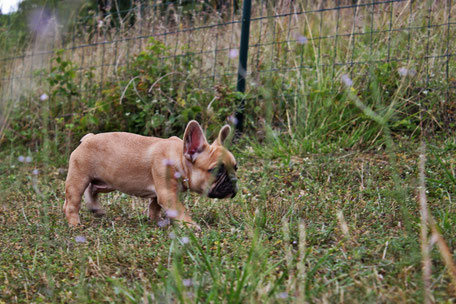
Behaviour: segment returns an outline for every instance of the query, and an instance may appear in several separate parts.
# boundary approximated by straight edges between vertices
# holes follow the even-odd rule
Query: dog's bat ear
[[[227,139],[230,134],[231,130],[231,127],[228,125],[224,125],[226,126],[223,126],[219,133],[217,140],[216,139],[217,144],[222,145],[223,145],[225,140]]]
[[[205,137],[202,129],[198,122],[192,119],[188,124],[184,133],[184,157],[190,161],[194,162],[198,156],[204,149],[207,144],[207,141]]]

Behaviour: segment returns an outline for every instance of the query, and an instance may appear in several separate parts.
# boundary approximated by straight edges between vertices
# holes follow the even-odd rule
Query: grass
[[[175,18],[171,25],[148,11],[144,28],[95,29],[75,38],[74,43],[83,47],[60,51],[65,66],[47,78],[36,68],[60,67],[46,55],[19,58],[0,68],[7,75],[35,75],[26,81],[6,77],[2,84],[0,136],[2,140],[0,154],[0,303],[58,302],[62,303],[139,302],[281,303],[328,302],[368,303],[373,302],[452,302],[456,300],[447,268],[456,248],[456,206],[454,200],[456,189],[454,122],[449,117],[455,107],[448,84],[454,73],[454,67],[444,55],[454,42],[450,38],[455,28],[446,25],[450,18],[448,4],[425,1],[363,6],[356,10],[342,9],[256,20],[252,23],[246,115],[246,127],[250,135],[232,147],[239,162],[240,193],[233,200],[211,200],[186,193],[181,197],[203,229],[199,232],[171,226],[159,228],[144,217],[147,202],[118,193],[103,195],[102,202],[108,213],[104,218],[94,218],[86,209],[81,211],[83,226],[70,229],[62,213],[64,182],[69,152],[79,138],[73,129],[85,134],[82,118],[98,109],[99,103],[106,107],[106,121],[127,119],[122,111],[113,112],[131,81],[119,69],[146,47],[146,40],[129,38],[140,36],[145,32],[162,33],[179,26],[186,27],[220,23],[220,16],[202,16],[189,26],[171,12]],[[155,37],[168,47],[173,56],[165,59],[147,55],[147,61],[160,60],[173,66],[172,72],[186,71],[180,86],[190,89],[181,93],[153,92],[153,98],[145,93],[149,88],[134,88],[129,97],[132,104],[149,105],[164,94],[163,106],[179,103],[183,112],[191,105],[201,106],[204,127],[212,127],[233,113],[230,105],[238,99],[230,89],[238,58],[229,58],[229,50],[235,48],[239,29],[234,25],[225,25],[212,30],[182,32]],[[419,181],[417,137],[424,138],[422,130],[439,130],[427,144],[427,161]],[[422,277],[422,246],[429,246],[430,277]],[[141,124],[168,110],[143,108]],[[422,220],[419,199],[425,199],[433,222]],[[44,38],[28,48],[49,50],[53,44]],[[182,57],[193,64],[180,67],[175,55]],[[200,81],[199,76],[215,75],[213,82]],[[111,94],[100,87],[110,82],[114,85]],[[38,97],[58,92],[47,103]],[[256,6],[252,15],[258,17],[263,11],[263,6]],[[32,162],[19,162],[19,156],[32,156]],[[443,253],[441,235],[450,249]],[[49,114],[50,101],[55,104],[55,114]],[[408,76],[399,75],[401,69],[414,72]],[[54,83],[50,77],[64,77],[64,81]],[[103,38],[109,41],[99,45],[90,45]],[[344,88],[343,76],[353,83]],[[270,15],[284,13],[271,7]],[[99,126],[101,121],[88,126],[90,131]],[[94,76],[84,74],[92,67]],[[430,229],[420,230],[426,221]],[[352,61],[367,62],[350,66]],[[427,189],[419,188],[423,180]],[[181,114],[172,112],[171,119]]]
[[[260,157],[250,148],[235,148],[240,167],[241,192],[233,200],[211,200],[192,195],[182,196],[196,221],[203,225],[203,231],[196,233],[184,228],[172,227],[160,228],[145,219],[146,202],[118,193],[105,194],[101,200],[109,213],[100,220],[82,209],[82,226],[75,229],[68,228],[62,212],[65,172],[58,166],[42,163],[36,154],[32,163],[20,163],[17,154],[2,152],[1,179],[2,194],[0,236],[0,299],[6,303],[55,302],[73,303],[124,302],[192,302],[267,303],[338,302],[360,303],[373,302],[417,302],[423,299],[420,262],[419,227],[419,204],[416,196],[418,169],[418,152],[414,145],[398,146],[395,155],[402,189],[406,192],[406,199],[402,203],[395,198],[390,159],[381,151],[369,153],[355,151],[271,159]],[[443,139],[429,145],[427,176],[428,199],[431,213],[451,249],[455,246],[455,197],[454,169],[456,165],[453,153],[456,143],[453,139]],[[432,295],[437,302],[453,301],[446,270],[437,250],[433,249]],[[406,221],[400,211],[400,203],[406,204],[411,217]],[[36,167],[40,170],[38,176],[31,173]]]
[[[374,5],[362,0],[359,7],[351,7],[347,1],[329,1],[318,3],[311,1],[297,1],[292,3],[274,5],[263,2],[253,4],[247,79],[246,128],[255,131],[263,127],[258,123],[264,121],[278,129],[288,138],[315,143],[322,139],[324,146],[329,139],[336,147],[357,148],[375,145],[380,133],[378,126],[363,116],[341,92],[341,76],[348,74],[361,94],[370,95],[365,101],[382,115],[389,111],[392,103],[391,126],[396,131],[416,135],[417,105],[425,104],[425,118],[434,129],[455,128],[451,115],[456,108],[451,87],[455,72],[450,50],[455,48],[454,28],[451,24],[451,13],[456,7],[454,2],[406,1],[392,3],[382,1]],[[227,22],[241,20],[240,11],[229,17],[207,11],[195,14],[191,19],[171,8],[160,15],[156,9],[146,7],[142,21],[131,26],[126,22],[118,28],[92,26],[93,19],[78,23],[66,36],[48,34],[27,45],[24,58],[20,57],[6,61],[0,68],[5,76],[0,86],[0,108],[1,112],[0,141],[19,140],[36,141],[36,135],[27,133],[31,125],[50,125],[50,135],[57,132],[74,141],[78,140],[70,126],[79,126],[102,107],[112,111],[127,101],[118,101],[130,85],[129,95],[132,105],[116,121],[127,120],[142,110],[148,113],[139,119],[143,125],[150,112],[162,114],[167,111],[157,107],[148,112],[138,98],[151,107],[150,100],[158,100],[160,105],[169,104],[198,106],[205,121],[228,117],[231,113],[219,114],[219,110],[233,104],[233,97],[218,91],[229,91],[236,83],[236,73],[239,58],[230,56],[230,51],[239,48],[240,24]],[[168,51],[155,58],[163,65],[169,64],[177,74],[154,75],[152,85],[143,80],[149,75],[139,70],[133,76],[123,72],[148,45],[148,34],[165,45]],[[55,60],[57,46],[62,49],[60,56],[74,65],[73,77],[68,77],[69,71],[52,72],[58,65]],[[51,96],[50,103],[56,107],[55,112],[48,123],[39,113],[46,110],[38,98],[44,93]],[[372,77],[378,80],[378,96],[371,96]],[[149,88],[133,90],[137,82],[143,82],[154,88],[151,96]],[[169,92],[160,91],[160,84],[169,80],[173,83]],[[49,79],[67,76],[67,81],[50,84]],[[400,77],[399,69],[413,71],[413,76]],[[103,123],[93,123],[87,131],[92,132]],[[21,121],[11,135],[9,128],[17,121]],[[69,86],[76,88],[73,92],[59,92]],[[21,105],[30,110],[30,115],[24,115]],[[136,132],[150,133],[146,126]],[[87,73],[93,73],[94,77],[87,77]],[[189,108],[181,107],[180,113]],[[2,54],[8,59],[11,54]],[[302,152],[299,146],[293,149]]]

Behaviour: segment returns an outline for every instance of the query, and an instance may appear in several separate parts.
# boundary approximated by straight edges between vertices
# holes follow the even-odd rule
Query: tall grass
[[[364,117],[361,112],[350,104],[342,90],[341,77],[347,74],[360,88],[359,92],[374,109],[390,119],[393,132],[413,137],[419,133],[417,104],[425,104],[424,118],[432,129],[444,129],[444,124],[453,128],[448,110],[454,109],[453,92],[449,87],[454,68],[450,61],[454,29],[448,24],[454,5],[449,8],[447,2],[405,1],[372,5],[361,1],[357,7],[341,2],[339,9],[334,2],[314,3],[308,1],[273,5],[262,3],[253,6],[249,55],[246,113],[248,128],[263,138],[287,142],[281,146],[290,147],[298,152],[320,149],[333,150],[338,147],[372,146],[379,139],[380,127]],[[50,90],[46,80],[48,72],[55,64],[52,51],[56,48],[63,48],[62,56],[76,66],[78,75],[74,81],[79,88],[81,96],[106,101],[106,91],[113,82],[119,84],[119,95],[127,89],[133,79],[124,79],[118,68],[126,66],[148,45],[147,37],[152,36],[168,48],[168,53],[159,60],[168,62],[176,71],[183,61],[192,62],[178,70],[182,77],[171,74],[162,76],[187,87],[203,90],[214,97],[201,102],[203,108],[209,106],[216,109],[225,106],[216,92],[218,86],[234,87],[237,68],[237,50],[240,33],[240,11],[220,14],[205,10],[196,13],[198,8],[186,14],[182,8],[171,6],[167,9],[145,6],[135,23],[121,22],[118,28],[107,26],[109,20],[90,19],[75,25],[67,33],[59,33],[52,27],[31,42],[25,52],[26,56],[4,61],[2,87],[2,138],[8,121],[20,117],[10,117],[13,106],[20,107],[24,100],[36,99],[40,94]],[[98,84],[99,90],[84,92],[86,81]],[[61,114],[73,117],[77,109]],[[87,80],[84,72],[91,72],[94,76]],[[188,99],[183,95],[170,102]],[[34,101],[36,108],[40,108],[39,102]],[[287,143],[305,143],[291,146]],[[86,24],[98,24],[90,28]]]

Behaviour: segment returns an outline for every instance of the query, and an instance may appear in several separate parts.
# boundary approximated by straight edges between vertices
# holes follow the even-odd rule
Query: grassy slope
[[[82,228],[69,229],[60,209],[63,203],[64,175],[53,165],[44,167],[37,161],[29,164],[17,162],[17,155],[2,155],[1,172],[2,201],[0,212],[0,300],[11,302],[137,302],[158,300],[162,302],[301,302],[305,299],[315,302],[416,302],[422,298],[419,244],[419,212],[416,198],[417,158],[415,146],[396,150],[398,170],[407,199],[398,201],[393,185],[389,160],[383,153],[368,154],[355,152],[336,154],[314,155],[266,160],[256,156],[247,149],[236,152],[240,165],[241,192],[234,200],[219,201],[190,196],[183,197],[197,221],[205,228],[195,236],[190,230],[169,227],[163,230],[148,222],[143,214],[147,203],[118,193],[104,195],[102,201],[109,213],[102,219],[93,218],[86,210],[82,211]],[[455,141],[448,140],[431,146],[427,165],[429,205],[449,245],[453,249],[456,240],[454,203],[450,198],[455,197],[454,170],[456,164],[454,158]],[[434,295],[437,301],[450,301],[449,281],[437,250],[431,252],[434,263],[432,282]],[[410,221],[405,221],[400,209],[400,203],[405,204],[410,213]],[[31,171],[37,166],[41,170],[36,181]],[[76,236],[85,236],[86,242],[76,242]],[[344,232],[344,220],[349,230]]]

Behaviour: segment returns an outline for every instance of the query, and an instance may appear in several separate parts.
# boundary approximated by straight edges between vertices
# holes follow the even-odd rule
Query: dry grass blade
[[[440,232],[438,231],[437,226],[432,218],[430,218],[430,224],[433,238],[437,239],[437,244],[441,255],[444,262],[448,270],[448,273],[451,279],[452,285],[451,291],[453,294],[453,296],[456,296],[456,266],[453,260],[453,258],[448,246]]]
[[[346,239],[350,239],[350,235],[348,226],[346,222],[342,211],[340,210],[338,210],[337,215],[339,225],[341,230],[343,234]]]
[[[296,289],[298,293],[298,299],[299,303],[306,303],[305,295],[306,273],[306,249],[307,251],[306,242],[306,226],[303,220],[302,222],[299,223],[299,246],[298,244],[299,259],[297,267],[297,274]]]
[[[428,234],[428,229],[429,215],[427,206],[427,202],[425,182],[425,165],[426,161],[425,148],[425,144],[422,140],[420,151],[419,160],[419,199],[420,203],[421,225],[421,233],[420,240],[421,244],[422,262],[422,275],[424,287],[425,303],[433,303],[431,285],[431,272],[432,262],[430,256],[430,249],[431,249],[428,245],[429,241]]]

